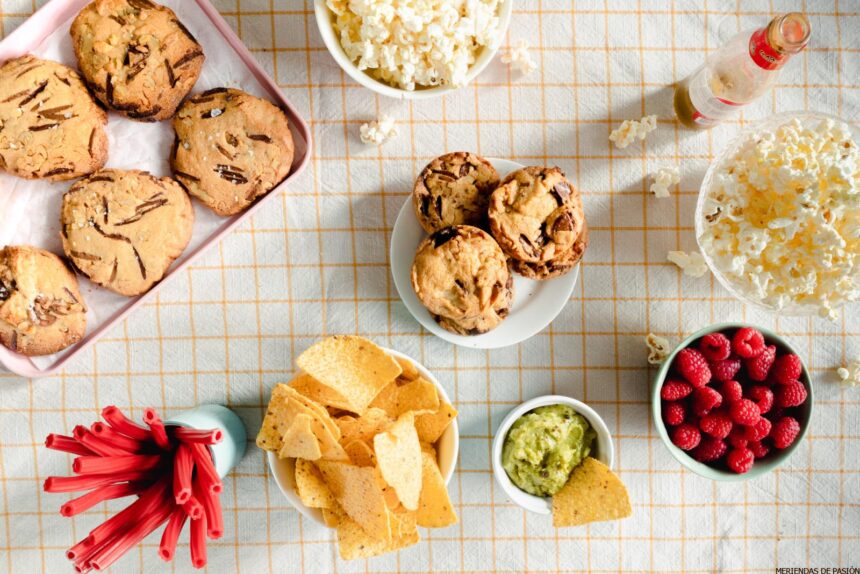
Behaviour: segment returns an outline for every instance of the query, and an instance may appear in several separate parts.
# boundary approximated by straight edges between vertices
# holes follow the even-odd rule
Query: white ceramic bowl
[[[417,88],[413,91],[405,90],[374,79],[355,65],[346,54],[334,30],[334,15],[326,5],[326,0],[314,0],[314,6],[316,21],[323,40],[328,50],[341,68],[353,79],[365,87],[384,96],[400,99],[424,99],[439,96],[453,91],[463,86],[442,86],[423,88]],[[499,8],[499,24],[497,40],[494,45],[485,47],[478,55],[468,72],[466,78],[466,85],[483,71],[493,58],[498,50],[509,26],[514,0],[501,0]]]
[[[610,433],[605,423],[598,413],[580,401],[569,397],[557,395],[547,395],[528,400],[509,412],[495,433],[492,449],[492,465],[495,479],[510,499],[524,509],[541,514],[551,514],[551,498],[538,497],[522,490],[511,481],[502,465],[502,452],[505,439],[512,424],[522,416],[539,407],[553,405],[567,405],[586,418],[597,435],[590,455],[611,468],[614,462],[614,448]]]
[[[289,503],[307,518],[324,525],[321,509],[310,508],[303,504],[295,490],[295,465],[293,459],[279,459],[275,453],[268,452],[267,457],[270,470],[280,490]],[[446,485],[451,479],[457,464],[459,449],[459,429],[456,416],[435,445],[437,453],[437,460]],[[392,356],[412,361],[421,376],[435,385],[437,389],[441,400],[452,404],[446,392],[440,383],[424,366],[405,354],[389,349],[383,349]]]

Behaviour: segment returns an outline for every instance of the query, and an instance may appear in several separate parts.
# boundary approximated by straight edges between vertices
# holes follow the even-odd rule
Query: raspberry
[[[795,354],[787,354],[777,358],[773,366],[771,374],[774,380],[778,383],[783,384],[787,384],[800,378],[802,373],[802,363],[800,357]]]
[[[704,356],[697,350],[691,348],[687,348],[680,351],[676,357],[675,362],[675,366],[677,370],[689,383],[695,387],[701,387],[708,383],[711,379],[711,372]]]
[[[759,441],[754,441],[749,443],[747,448],[752,451],[755,458],[758,459],[764,458],[770,451],[770,448],[765,444]]]
[[[742,425],[749,426],[755,425],[761,417],[758,407],[754,402],[748,399],[742,399],[731,404],[729,408],[732,420],[737,423]]]
[[[687,397],[693,391],[693,387],[689,384],[687,382],[669,379],[670,380],[665,381],[661,389],[661,399],[668,401],[675,401]]]
[[[684,422],[686,415],[686,410],[683,404],[679,402],[669,402],[664,404],[662,410],[664,422],[670,426],[677,426]]]
[[[765,381],[774,362],[776,354],[776,347],[771,345],[755,357],[745,361],[745,364],[749,378],[755,381]]]
[[[794,381],[789,383],[778,386],[775,392],[775,402],[780,407],[786,408],[798,406],[804,403],[807,397],[807,391],[804,385],[798,381]]]
[[[741,365],[741,359],[734,357],[723,360],[710,362],[709,365],[712,372],[713,378],[719,381],[728,381],[734,379],[735,375],[740,371]]]
[[[727,337],[721,333],[710,333],[702,338],[699,343],[699,349],[708,361],[719,361],[727,359],[730,355],[731,351],[731,343]]]
[[[720,391],[726,403],[730,403],[735,402],[743,398],[743,389],[739,382],[732,380],[728,380],[723,383],[720,388]]]
[[[757,405],[761,414],[764,414],[770,411],[774,403],[774,394],[769,387],[761,385],[757,385],[750,387],[747,391],[747,397],[755,402]]]
[[[740,426],[741,425],[733,427],[728,437],[729,444],[735,448],[745,448],[748,444],[748,440],[745,433],[746,427]]]
[[[749,441],[760,441],[767,437],[771,431],[772,425],[771,421],[763,417],[754,425],[745,427],[745,438]]]
[[[701,435],[698,429],[694,426],[688,423],[684,423],[673,429],[671,437],[672,441],[675,445],[683,450],[690,450],[696,447],[700,443]]]
[[[735,334],[732,340],[732,351],[742,358],[753,358],[762,352],[765,347],[765,342],[762,333],[755,329],[750,327],[745,327],[738,330]]]
[[[707,386],[696,388],[693,394],[692,405],[694,414],[701,417],[705,415],[713,409],[720,406],[723,402],[723,398],[717,391],[712,388]]]
[[[736,473],[743,474],[749,471],[753,465],[755,457],[753,452],[748,448],[743,448],[741,449],[734,449],[729,452],[726,459],[726,462],[729,468]]]
[[[773,446],[779,449],[784,449],[791,445],[795,440],[800,431],[800,425],[797,420],[789,416],[785,416],[774,423],[770,435],[773,441]]]
[[[727,445],[721,440],[717,438],[707,437],[703,437],[700,443],[691,453],[694,459],[700,462],[709,462],[717,460],[723,456],[728,449]]]
[[[702,431],[716,438],[721,439],[726,438],[732,430],[733,426],[731,418],[723,412],[718,411],[705,415],[700,421],[700,427]]]

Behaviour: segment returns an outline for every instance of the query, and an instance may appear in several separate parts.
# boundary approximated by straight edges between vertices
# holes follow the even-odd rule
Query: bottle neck
[[[789,13],[773,19],[767,26],[757,30],[751,36],[749,46],[750,56],[759,67],[766,70],[776,70],[782,67],[791,57],[804,49],[808,41],[810,33],[809,21],[800,13]]]

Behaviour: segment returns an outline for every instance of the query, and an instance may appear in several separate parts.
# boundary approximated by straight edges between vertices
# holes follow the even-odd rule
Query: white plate
[[[567,303],[575,286],[579,272],[579,265],[566,275],[547,281],[536,281],[514,274],[514,301],[508,317],[496,328],[484,334],[475,336],[461,336],[448,331],[439,326],[418,299],[411,285],[411,270],[415,253],[426,234],[415,216],[410,193],[399,214],[392,233],[390,251],[391,269],[395,285],[404,304],[419,323],[429,331],[442,339],[463,347],[486,349],[505,347],[519,343],[535,335],[551,323]],[[502,177],[525,166],[509,160],[488,158]]]

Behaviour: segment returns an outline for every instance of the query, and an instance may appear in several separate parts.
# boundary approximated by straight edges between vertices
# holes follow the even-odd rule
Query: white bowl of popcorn
[[[496,53],[509,25],[514,0],[315,0],[315,15],[321,35],[327,48],[341,68],[358,83],[384,96],[402,99],[421,99],[445,94],[469,83],[488,65]]]
[[[708,265],[721,284],[740,300],[786,315],[818,315],[835,320],[837,308],[860,298],[860,129],[833,116],[815,112],[795,112],[777,115],[748,127],[712,163],[703,181],[696,210],[696,231],[698,243]]]

